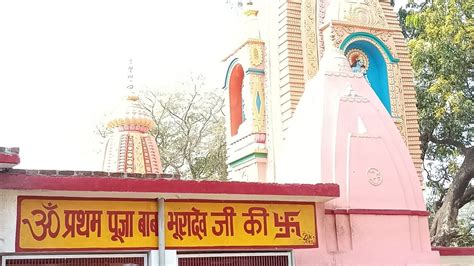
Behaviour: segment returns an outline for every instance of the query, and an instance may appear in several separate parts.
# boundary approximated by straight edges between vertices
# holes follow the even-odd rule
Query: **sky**
[[[56,0],[2,0],[0,4],[0,147],[20,147],[21,164],[16,167],[25,169],[100,170],[102,161],[102,148],[99,137],[94,133],[95,128],[120,101],[126,90],[129,58],[133,58],[135,87],[140,90],[153,89],[171,89],[186,81],[191,73],[202,73],[206,78],[208,87],[221,89],[226,70],[220,61],[236,48],[242,31],[236,10],[229,7],[228,0],[170,1],[142,0],[84,0],[78,1]],[[397,1],[397,6],[407,1]]]

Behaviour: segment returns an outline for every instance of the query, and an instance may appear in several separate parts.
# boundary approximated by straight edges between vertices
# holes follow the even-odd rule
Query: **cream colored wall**
[[[283,164],[282,157],[285,135],[293,113],[302,94],[304,89],[304,82],[303,63],[301,51],[301,46],[300,21],[294,17],[299,12],[301,0],[280,0],[277,4],[273,1],[260,1],[260,11],[259,15],[260,23],[261,35],[266,47],[266,87],[267,137],[268,156],[267,179],[268,182],[274,182],[276,173],[279,171],[279,167]]]
[[[265,84],[266,104],[265,102],[267,116],[266,120],[267,130],[267,140],[266,142],[268,151],[267,164],[267,182],[274,182],[275,178],[275,166],[278,165],[281,155],[280,148],[282,145],[281,126],[280,97],[279,90],[280,82],[278,73],[280,65],[278,59],[279,56],[278,51],[278,24],[273,21],[277,21],[279,6],[286,0],[281,0],[276,5],[274,1],[260,1],[260,10],[259,14],[261,34],[262,38],[265,43],[266,51],[266,63],[266,80]]]
[[[278,24],[272,22],[269,28],[270,32],[268,40],[269,40],[269,57],[267,66],[269,67],[269,71],[268,75],[270,83],[269,86],[269,90],[271,93],[271,97],[272,101],[270,107],[269,113],[271,113],[271,128],[269,140],[269,158],[267,174],[268,176],[267,180],[275,180],[275,175],[278,170],[277,167],[280,163],[282,155],[280,151],[283,144],[282,128],[280,106],[281,105],[279,92],[280,82],[279,74],[278,51]],[[284,1],[279,1],[279,5],[271,5],[270,13],[272,21],[276,21],[278,16],[279,6]]]
[[[165,253],[165,265],[168,266],[178,266],[178,262],[177,251],[175,250],[166,250]],[[151,250],[149,254],[149,261],[148,265],[152,266],[153,265],[159,265],[159,254],[158,250]]]
[[[15,251],[15,243],[16,221],[17,197],[17,193],[13,192],[5,191],[0,191],[0,253],[10,253]]]
[[[441,256],[441,265],[454,265],[458,266],[465,265],[473,265],[474,263],[474,256]]]

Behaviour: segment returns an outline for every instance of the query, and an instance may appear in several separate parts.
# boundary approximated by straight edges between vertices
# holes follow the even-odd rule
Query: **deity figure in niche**
[[[362,73],[370,85],[370,83],[367,76],[367,73],[369,65],[369,61],[367,55],[361,50],[357,49],[353,49],[347,52],[347,57],[349,61],[351,68],[352,72],[357,73]]]
[[[361,73],[365,75],[366,73],[366,67],[362,58],[358,57],[355,61],[351,66],[352,71],[355,73]]]

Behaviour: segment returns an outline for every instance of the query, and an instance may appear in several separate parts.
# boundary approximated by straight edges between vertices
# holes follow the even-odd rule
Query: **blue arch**
[[[393,56],[389,49],[385,44],[385,43],[375,36],[369,33],[363,32],[355,32],[346,37],[339,47],[342,51],[347,51],[347,47],[351,41],[352,39],[360,37],[365,38],[372,40],[380,46],[387,57],[391,63],[398,63],[400,60],[394,57]]]
[[[224,85],[222,89],[226,89],[228,87],[229,83],[230,76],[232,71],[234,67],[234,66],[238,64],[238,58],[234,58],[230,63],[227,69],[225,78],[224,83]]]
[[[369,61],[369,65],[366,74],[368,80],[372,88],[384,106],[387,111],[391,114],[391,108],[389,91],[388,84],[387,65],[385,60],[378,48],[371,43],[367,41],[362,40],[358,40],[351,43],[347,46],[345,52],[347,52],[353,49],[358,49],[363,51],[367,56]]]

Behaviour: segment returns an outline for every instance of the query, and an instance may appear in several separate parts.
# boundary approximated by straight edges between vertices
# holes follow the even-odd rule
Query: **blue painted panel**
[[[344,41],[340,44],[339,48],[342,49],[349,43],[352,39],[361,37],[365,39],[369,39],[373,41],[379,45],[383,50],[383,51],[388,58],[390,62],[394,63],[399,62],[399,58],[394,58],[390,51],[390,50],[385,43],[378,38],[372,34],[364,32],[354,32],[344,39]]]
[[[385,61],[382,55],[378,49],[374,45],[369,42],[365,41],[357,41],[352,43],[346,48],[345,52],[346,52],[352,49],[359,49],[363,51],[367,56],[369,60],[369,65],[367,73],[367,77],[370,84],[380,100],[383,104],[388,112],[391,114],[390,103],[390,98],[388,84],[387,66]]]
[[[258,113],[260,113],[261,101],[260,95],[258,91],[257,90],[256,103]]]
[[[246,74],[252,73],[259,74],[265,74],[265,71],[261,69],[252,68],[248,68],[246,71]]]

